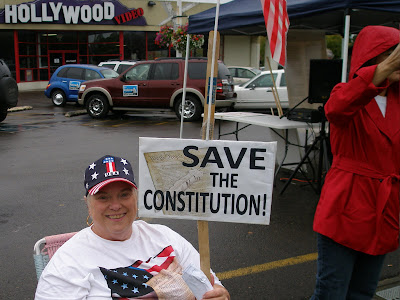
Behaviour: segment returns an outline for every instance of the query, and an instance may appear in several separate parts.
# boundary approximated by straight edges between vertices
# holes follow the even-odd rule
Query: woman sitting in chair
[[[182,270],[191,265],[200,269],[199,254],[191,244],[181,236],[165,226],[150,224],[139,220],[135,221],[137,214],[137,189],[130,163],[122,158],[106,155],[88,166],[85,173],[86,202],[89,214],[93,221],[88,228],[83,229],[66,242],[53,256],[41,275],[35,295],[35,300],[88,299],[196,299],[182,277]],[[228,292],[213,273],[212,278],[216,280],[213,289],[203,294],[203,299],[231,299]]]

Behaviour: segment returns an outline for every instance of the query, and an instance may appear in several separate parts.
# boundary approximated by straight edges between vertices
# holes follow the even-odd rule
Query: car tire
[[[88,113],[92,118],[99,119],[103,118],[108,114],[109,110],[109,104],[107,99],[104,95],[98,94],[95,94],[91,95],[86,103],[86,108]]]
[[[200,101],[195,96],[191,95],[186,95],[186,99],[185,104],[184,113],[183,117],[184,121],[196,121],[200,119],[202,111],[202,106]],[[174,110],[175,109],[176,116],[180,119],[181,117],[181,112],[182,108],[181,105],[182,99],[180,99],[176,102]]]
[[[4,77],[0,79],[0,103],[8,108],[11,108],[16,106],[18,101],[18,86],[14,78],[10,77]]]
[[[65,93],[61,90],[60,89],[56,89],[51,93],[51,97],[52,101],[55,106],[59,106],[60,107],[65,106],[67,101]]]
[[[7,108],[0,108],[0,122],[4,121],[7,115]]]

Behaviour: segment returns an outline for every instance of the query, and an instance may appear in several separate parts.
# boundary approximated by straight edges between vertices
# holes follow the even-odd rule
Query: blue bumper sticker
[[[123,96],[138,96],[138,85],[124,85],[123,88]]]

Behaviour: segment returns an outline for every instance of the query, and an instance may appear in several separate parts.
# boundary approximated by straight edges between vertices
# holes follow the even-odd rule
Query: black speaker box
[[[330,93],[333,88],[337,83],[341,82],[342,70],[342,59],[311,59],[310,62],[309,87],[309,96],[308,103],[325,103],[329,99]]]

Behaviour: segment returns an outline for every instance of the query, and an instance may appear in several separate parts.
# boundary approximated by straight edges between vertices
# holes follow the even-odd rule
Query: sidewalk
[[[383,280],[378,283],[378,286],[375,297],[372,299],[380,300],[384,299],[387,300],[391,300],[400,299],[400,275],[395,277]]]

